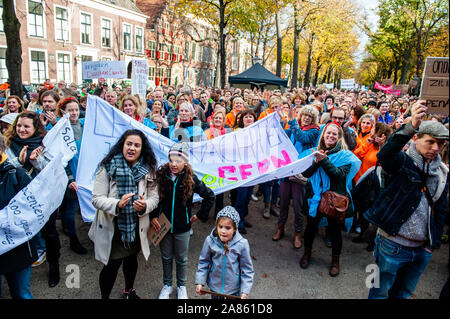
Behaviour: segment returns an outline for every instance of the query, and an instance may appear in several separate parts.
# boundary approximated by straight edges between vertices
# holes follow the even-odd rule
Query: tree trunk
[[[312,36],[311,43],[308,55],[308,60],[306,69],[305,74],[304,83],[304,87],[308,87],[310,83],[311,70],[312,58],[313,46],[315,34],[313,32]]]
[[[225,7],[222,0],[220,2],[220,20],[219,24],[220,42],[220,86],[222,89],[225,88],[226,78],[226,50],[225,46],[226,46],[225,24]]]
[[[314,77],[313,84],[314,88],[317,84],[318,79],[319,75],[319,72],[321,68],[321,64],[318,64],[316,67],[315,75]]]
[[[277,49],[276,68],[276,76],[280,77],[281,75],[282,61],[282,40],[280,23],[279,16],[277,12],[275,16],[276,21],[276,25],[277,45]]]
[[[20,36],[20,23],[16,16],[14,6],[14,0],[3,0],[3,10],[2,17],[6,39],[6,43],[7,47],[6,52],[6,64],[9,76],[10,92],[11,95],[16,95],[22,98],[24,93],[23,90],[21,72],[22,57],[22,52]]]
[[[331,76],[332,70],[333,70],[331,64],[328,69],[326,80],[326,83],[330,83]]]
[[[299,47],[300,37],[299,18],[299,11],[298,6],[295,2],[294,7],[294,49],[293,64],[292,73],[291,84],[291,88],[295,88],[297,87],[299,60]]]
[[[402,63],[400,79],[400,84],[406,84],[408,71],[409,71],[412,49],[412,45],[411,47],[410,45],[408,49],[404,51],[404,54],[402,58]]]

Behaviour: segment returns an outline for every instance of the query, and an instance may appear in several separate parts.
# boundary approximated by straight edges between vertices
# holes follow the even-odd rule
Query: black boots
[[[49,263],[49,268],[48,283],[49,287],[54,287],[58,284],[60,280],[59,263]]]
[[[77,237],[77,235],[74,235],[70,237],[70,249],[76,253],[82,255],[87,254],[87,250],[82,246]]]

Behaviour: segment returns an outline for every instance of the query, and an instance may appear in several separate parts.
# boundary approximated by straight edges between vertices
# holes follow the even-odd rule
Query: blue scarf
[[[328,156],[328,158],[334,166],[339,167],[351,164],[351,168],[346,177],[346,190],[350,197],[350,204],[353,207],[350,190],[352,189],[352,180],[358,172],[362,162],[349,150],[342,150]],[[321,198],[321,194],[330,189],[330,179],[322,167],[319,167],[315,173],[309,179],[311,183],[314,194],[312,198],[308,199],[309,209],[309,214],[312,218],[316,216],[319,203]],[[345,224],[348,232],[349,231],[353,222],[353,217],[345,218]],[[326,219],[321,221],[320,227],[326,226]],[[312,152],[316,151],[317,149],[313,147]],[[322,182],[322,188],[321,185],[321,180]]]

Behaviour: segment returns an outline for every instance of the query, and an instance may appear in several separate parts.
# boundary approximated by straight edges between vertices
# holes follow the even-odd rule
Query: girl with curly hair
[[[214,203],[215,196],[212,190],[207,187],[194,173],[189,163],[189,147],[187,143],[175,143],[169,151],[169,162],[159,168],[156,175],[158,190],[160,201],[158,207],[150,214],[150,218],[152,226],[158,232],[161,226],[158,221],[158,217],[162,214],[169,220],[171,227],[167,234],[163,238],[159,244],[161,252],[163,268],[163,286],[158,299],[168,299],[173,290],[172,285],[172,272],[173,260],[175,257],[178,294],[178,299],[187,299],[186,283],[187,281],[187,266],[191,224],[199,219],[204,222],[207,222],[209,211]],[[198,194],[203,198],[200,210],[198,211],[196,215],[192,215],[192,205],[194,192]]]

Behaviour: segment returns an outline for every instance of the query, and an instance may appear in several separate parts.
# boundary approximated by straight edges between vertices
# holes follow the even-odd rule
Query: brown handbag
[[[347,196],[341,195],[335,192],[331,191],[327,191],[321,194],[321,199],[319,204],[318,211],[327,217],[329,217],[338,221],[338,223],[343,224],[345,220],[345,215],[349,205],[350,200]]]

